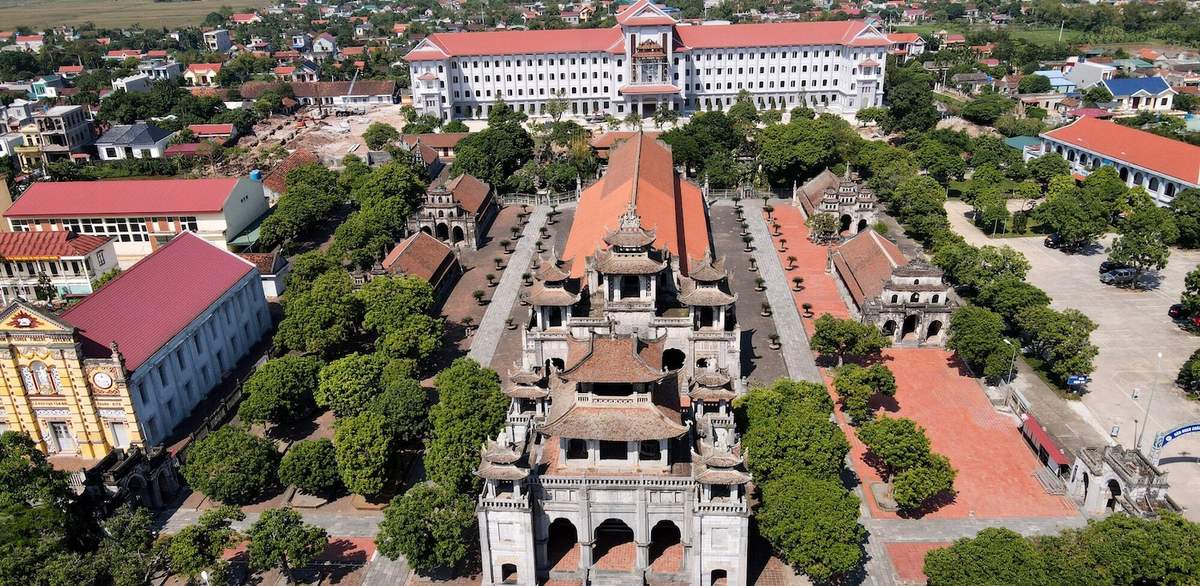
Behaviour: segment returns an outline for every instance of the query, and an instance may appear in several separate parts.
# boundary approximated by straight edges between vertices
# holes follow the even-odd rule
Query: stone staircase
[[[1061,478],[1060,478],[1046,467],[1042,466],[1035,471],[1034,476],[1048,494],[1057,495],[1066,495],[1066,487]]]

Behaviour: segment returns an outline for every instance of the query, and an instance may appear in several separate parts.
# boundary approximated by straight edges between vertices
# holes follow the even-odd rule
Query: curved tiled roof
[[[569,366],[559,375],[564,379],[570,381],[600,383],[649,383],[659,381],[665,376],[657,362],[661,359],[662,341],[644,343],[633,335],[610,335],[594,334],[589,344],[573,346],[568,357]]]
[[[860,308],[869,299],[876,298],[882,292],[883,284],[890,279],[893,269],[909,262],[897,246],[871,229],[867,229],[837,247],[833,254],[833,264],[854,301]]]

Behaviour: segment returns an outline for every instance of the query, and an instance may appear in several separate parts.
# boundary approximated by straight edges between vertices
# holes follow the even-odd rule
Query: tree
[[[833,406],[828,394],[822,385],[808,382],[780,379],[769,387],[755,387],[736,404],[739,417],[744,423],[743,445],[747,455],[747,466],[759,483],[795,474],[826,479],[836,479],[842,467],[842,463],[850,447],[841,431],[830,419]]]
[[[382,150],[388,145],[392,144],[400,138],[400,134],[395,127],[383,122],[372,122],[363,133],[362,137],[367,146],[372,150]]]
[[[283,457],[279,467],[279,478],[284,484],[294,486],[307,494],[321,496],[330,496],[336,493],[342,486],[337,467],[335,446],[331,440],[324,438],[320,439],[300,441],[292,445]]]
[[[933,263],[943,269],[946,279],[959,286],[979,291],[995,280],[1014,279],[1023,280],[1031,265],[1022,253],[1008,246],[997,246],[987,245],[976,248],[956,238],[941,242],[935,249]]]
[[[1188,393],[1192,395],[1200,394],[1200,350],[1193,352],[1181,367],[1176,379],[1176,384]]]
[[[990,125],[1012,108],[1013,102],[1000,94],[992,93],[985,93],[965,105],[962,109],[961,113],[964,118],[977,124]]]
[[[146,508],[123,505],[110,517],[102,522],[102,538],[95,553],[95,563],[98,570],[109,579],[114,586],[135,586],[149,583],[153,577],[166,569],[168,540],[157,538],[154,517]]]
[[[403,556],[418,574],[428,574],[436,568],[454,568],[465,561],[478,541],[474,502],[470,497],[451,488],[423,482],[411,488],[405,494],[393,498],[384,511],[384,519],[380,524],[376,543],[380,552],[392,559]]]
[[[1049,78],[1041,75],[1034,74],[1023,77],[1018,84],[1018,92],[1022,94],[1037,93],[1047,93],[1053,90]]]
[[[975,302],[999,314],[1006,323],[1013,323],[1018,312],[1029,307],[1047,307],[1052,300],[1043,290],[1019,278],[1011,276],[1007,276],[989,282],[980,289]]]
[[[340,270],[336,260],[319,249],[296,255],[291,261],[291,267],[285,284],[288,296],[295,297],[311,288],[317,278],[328,272],[335,270]]]
[[[353,416],[338,419],[335,423],[334,445],[336,451],[337,469],[344,485],[353,493],[369,498],[376,497],[385,489],[390,478],[390,466],[393,453],[392,437],[385,416],[367,411]]]
[[[926,506],[934,499],[942,495],[954,493],[953,487],[957,472],[950,464],[948,459],[938,454],[931,454],[927,462],[920,466],[899,472],[892,480],[892,496],[901,510],[916,511]]]
[[[424,197],[426,185],[419,172],[406,162],[395,160],[375,168],[361,180],[350,196],[362,208],[367,208],[395,198],[404,204],[400,212],[405,216],[415,210]]]
[[[430,410],[431,436],[426,446],[425,464],[428,476],[440,486],[453,490],[474,491],[479,481],[473,474],[477,462],[479,449],[486,439],[493,438],[502,425],[509,400],[500,392],[499,378],[494,371],[482,367],[472,359],[459,358],[449,367],[436,375],[435,380],[439,400]]]
[[[656,128],[661,130],[664,126],[673,125],[678,121],[679,115],[676,110],[670,108],[658,107],[653,114],[653,120]]]
[[[1026,165],[1029,174],[1045,189],[1054,177],[1069,175],[1070,171],[1069,163],[1060,155],[1056,153],[1048,153],[1031,160]]]
[[[243,429],[233,426],[225,426],[214,431],[195,443],[189,448],[182,470],[183,476],[191,487],[200,491],[210,498],[226,503],[239,504],[251,503],[265,496],[269,490],[275,486],[279,457],[274,442],[253,435]]]
[[[930,584],[941,586],[968,586],[985,585],[1038,586],[1051,582],[1045,572],[1043,560],[1033,545],[1019,534],[1006,528],[989,527],[980,531],[976,537],[960,539],[948,548],[933,549],[926,554],[924,568]]]
[[[631,110],[623,119],[623,124],[632,130],[641,130],[643,126],[644,121],[640,113],[635,110]]]
[[[825,124],[817,120],[798,119],[786,124],[774,124],[763,129],[757,138],[760,150],[759,161],[771,182],[777,185],[789,183],[795,177],[805,177],[815,175],[818,170],[832,163],[835,152],[834,136]],[[732,108],[729,116],[733,118]]]
[[[250,568],[259,571],[278,568],[289,584],[295,582],[293,571],[304,567],[315,561],[320,554],[324,552],[328,542],[327,532],[322,528],[305,523],[300,514],[290,507],[263,510],[260,517],[249,529],[248,536],[250,541],[248,548]]]
[[[1107,211],[1094,201],[1086,199],[1074,183],[1074,179],[1069,175],[1055,177],[1050,181],[1046,199],[1033,210],[1033,217],[1059,236],[1065,247],[1078,247],[1093,241],[1101,235],[1108,226]]]
[[[987,378],[992,379],[1004,374],[1009,370],[1007,346],[1003,342],[1004,322],[999,315],[985,308],[974,306],[962,306],[952,314],[947,341],[947,347],[955,351],[957,355]]]
[[[210,584],[227,576],[228,564],[222,558],[224,551],[241,541],[241,537],[232,527],[232,522],[244,520],[245,514],[229,504],[201,513],[196,523],[186,526],[171,537],[167,550],[168,566],[171,572],[188,577],[192,581],[196,581],[203,572],[208,572]]]
[[[312,357],[288,355],[269,360],[253,372],[243,385],[245,397],[239,406],[238,415],[244,421],[250,423],[270,423],[277,424],[301,420],[310,415],[316,406],[312,394],[317,387],[317,377],[321,367],[320,361]]]
[[[1005,226],[1011,214],[1007,211],[1007,198],[995,188],[990,188],[982,191],[974,201],[975,219],[976,223],[985,229],[991,227],[994,233],[997,227]]]
[[[1200,312],[1200,266],[1187,273],[1185,280],[1185,288],[1181,295],[1180,302],[1184,306],[1184,310],[1189,316]]]
[[[895,396],[896,384],[893,373],[884,364],[877,364],[866,367],[850,364],[837,369],[834,380],[834,384],[843,408],[850,416],[854,425],[860,425],[870,420],[874,414],[869,405],[870,400],[874,395]]]
[[[860,426],[856,434],[869,450],[871,455],[879,459],[881,467],[887,476],[893,476],[897,473],[926,465],[931,455],[930,442],[923,429],[910,419],[888,417],[884,416]]]
[[[1097,104],[1106,103],[1112,100],[1113,96],[1103,84],[1097,84],[1082,91],[1082,96],[1083,102],[1085,107],[1095,107]]]
[[[861,108],[856,112],[855,117],[860,123],[879,123],[886,119],[888,112],[887,108],[879,107],[870,107],[866,108]]]
[[[1171,204],[1176,224],[1179,231],[1179,245],[1188,248],[1200,247],[1200,189],[1188,188],[1177,193]]]
[[[1170,249],[1158,231],[1139,231],[1124,234],[1120,236],[1113,242],[1108,256],[1109,260],[1133,267],[1136,273],[1133,283],[1134,287],[1139,286],[1140,278],[1145,272],[1161,270],[1167,265],[1170,254]]]
[[[92,282],[92,287],[93,291],[97,290],[121,274],[122,270],[120,267],[115,267],[100,275],[96,280]]]
[[[818,242],[826,242],[836,237],[839,226],[837,217],[831,213],[825,213],[824,212],[814,214],[807,219],[806,224],[809,228],[813,238]]]
[[[455,119],[444,124],[441,129],[443,133],[465,133],[470,131],[469,127],[465,123],[460,120]]]
[[[284,318],[279,324],[274,340],[276,345],[284,349],[318,354],[324,356],[331,356],[351,342],[360,321],[360,308],[353,295],[353,286],[349,273],[339,270],[325,272],[315,279],[310,289],[295,295],[290,293],[284,304]]]
[[[331,362],[321,369],[318,376],[318,383],[314,397],[319,406],[331,409],[337,417],[342,417],[355,415],[364,411],[369,401],[381,392],[380,377],[385,364],[385,359],[377,354],[361,354],[356,352]]]
[[[403,377],[390,373],[403,361],[393,360],[386,369],[381,379],[382,393],[371,400],[367,407],[368,411],[381,414],[385,417],[394,442],[398,444],[409,444],[417,442],[423,438],[429,426],[428,416],[429,404],[427,393],[419,382],[408,376]]]
[[[462,139],[455,148],[456,157],[452,168],[452,174],[467,173],[489,184],[495,189],[501,188],[507,184],[508,179],[529,160],[533,157],[533,141],[524,128],[516,124],[493,124],[489,118],[489,127],[482,132],[472,133]]]
[[[889,68],[886,78],[892,86],[887,92],[889,99],[888,115],[884,123],[885,132],[895,132],[914,133],[930,130],[936,125],[939,115],[933,103],[932,78],[917,67]]]
[[[940,184],[947,185],[949,181],[961,179],[965,171],[966,164],[959,153],[952,151],[939,141],[927,138],[914,153],[915,159],[922,168]]]
[[[889,199],[890,204],[898,219],[905,224],[906,230],[912,237],[926,244],[932,243],[935,238],[949,229],[949,223],[944,207],[947,198],[945,189],[929,176],[910,176],[899,182]]]
[[[1069,309],[1060,312],[1045,306],[1035,306],[1023,309],[1016,316],[1015,322],[1027,346],[1046,361],[1049,371],[1061,381],[1065,381],[1069,376],[1090,374],[1093,370],[1093,360],[1098,354],[1098,348],[1090,343],[1090,335],[1098,326],[1079,310]]]
[[[402,128],[403,133],[408,134],[430,134],[436,132],[441,124],[441,119],[435,115],[425,114],[417,117],[406,123]]]
[[[866,531],[858,522],[859,512],[859,499],[841,486],[837,479],[819,479],[797,474],[769,481],[762,488],[762,503],[755,515],[761,533],[786,562],[798,568],[814,580],[823,582],[852,571],[861,564]]]
[[[828,314],[824,314],[816,320],[814,333],[810,341],[812,349],[823,355],[837,356],[837,365],[841,366],[846,356],[864,357],[875,354],[890,344],[873,324],[866,324],[850,319],[838,319]]]

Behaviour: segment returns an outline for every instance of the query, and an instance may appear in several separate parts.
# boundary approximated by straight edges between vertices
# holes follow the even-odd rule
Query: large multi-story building
[[[75,306],[58,316],[20,301],[9,304],[0,315],[0,342],[6,358],[0,362],[0,430],[25,431],[50,455],[87,460],[103,458],[115,448],[160,446],[170,434],[272,326],[256,266],[191,234],[182,234]]]
[[[562,257],[542,258],[527,299],[532,309],[523,331],[523,358],[505,377],[503,392],[512,399],[505,429],[485,446],[477,473],[486,481],[478,506],[484,585],[513,584],[531,585],[553,580],[599,584],[685,583],[695,586],[746,584],[749,512],[746,474],[731,406],[741,387],[738,327],[724,259],[714,259],[701,189],[675,174],[669,149],[654,138],[639,134],[614,149],[608,174],[583,193]]]
[[[24,138],[24,145],[15,149],[23,172],[30,172],[53,162],[70,161],[77,155],[86,156],[84,149],[92,144],[94,136],[91,122],[87,118],[83,106],[55,106],[43,112],[34,114],[32,122],[20,130]]]
[[[111,236],[81,235],[68,231],[51,232],[0,232],[0,302],[6,304],[20,298],[30,300],[49,297],[48,287],[53,289],[53,295],[59,298],[89,294],[93,290],[92,283],[103,274],[117,267],[117,257]]]
[[[230,247],[235,240],[254,230],[254,222],[267,212],[267,204],[262,182],[249,178],[228,178],[119,180],[86,182],[38,182],[28,189],[3,214],[12,231],[70,231],[81,234],[106,235],[113,237],[118,260],[123,267],[128,267],[167,242],[180,232],[191,232],[222,247]]]
[[[556,30],[437,33],[424,38],[407,56],[413,83],[413,104],[420,112],[444,118],[483,118],[498,99],[529,115],[544,115],[547,103],[555,98],[567,101],[569,114],[580,116],[609,115],[624,117],[632,111],[647,117],[659,107],[683,112],[728,109],[742,91],[748,92],[760,108],[789,109],[801,105],[849,115],[861,108],[882,105],[885,54],[891,43],[883,33],[863,21],[700,25],[683,25],[647,0],[639,0],[616,15],[617,23],[613,28]]]

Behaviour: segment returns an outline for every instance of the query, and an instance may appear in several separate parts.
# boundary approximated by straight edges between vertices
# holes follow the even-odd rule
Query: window
[[[639,460],[644,461],[659,461],[661,457],[660,443],[656,440],[647,440],[639,443]]]
[[[627,460],[627,446],[626,442],[610,441],[605,441],[601,440],[600,445],[599,456],[600,460]]]
[[[572,460],[587,459],[588,457],[587,441],[580,439],[572,439],[568,441],[566,458]]]

